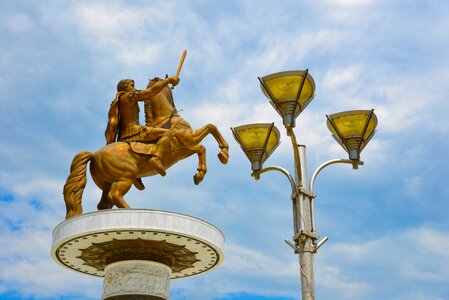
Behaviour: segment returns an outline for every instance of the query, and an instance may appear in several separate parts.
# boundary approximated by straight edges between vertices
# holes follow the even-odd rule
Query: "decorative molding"
[[[171,279],[193,276],[212,270],[222,263],[224,258],[223,252],[224,240],[223,233],[209,223],[197,218],[182,214],[164,211],[136,209],[122,209],[118,210],[109,210],[81,215],[65,221],[58,225],[53,232],[53,243],[51,252],[53,259],[63,266],[84,274],[101,277],[105,276],[104,268],[109,263],[121,260],[140,259],[157,261],[167,264],[174,269],[171,274]],[[120,251],[108,248],[115,243],[130,243],[126,240],[134,240],[133,245]],[[157,244],[156,251],[141,251],[134,249],[143,243],[151,248]],[[104,253],[96,258],[99,253]],[[139,239],[147,242],[138,241]]]
[[[95,268],[99,271],[103,271],[107,265],[115,262],[127,260],[139,260],[159,262],[168,266],[175,272],[180,272],[193,266],[195,262],[199,261],[196,257],[197,253],[188,250],[185,245],[178,245],[166,242],[165,240],[160,241],[152,240],[139,239],[132,239],[120,240],[116,239],[101,243],[94,243],[89,247],[85,249],[79,249],[82,254],[77,257],[83,260],[84,264]]]

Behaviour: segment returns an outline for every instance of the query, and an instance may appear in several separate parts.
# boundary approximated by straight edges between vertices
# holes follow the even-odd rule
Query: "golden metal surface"
[[[300,113],[310,102],[313,99],[315,90],[315,84],[312,76],[306,71],[296,70],[298,71],[288,71],[271,74],[261,78],[261,88],[263,93],[270,101],[274,107],[282,117],[287,115],[291,115],[296,118]]]
[[[134,81],[129,79],[121,80],[117,86],[117,94],[111,105],[108,115],[108,123],[105,133],[107,145],[94,153],[85,151],[77,154],[72,162],[70,174],[64,186],[64,198],[67,210],[66,219],[82,213],[81,197],[86,183],[86,173],[87,163],[90,162],[90,172],[95,183],[103,192],[97,209],[108,209],[114,206],[121,208],[130,208],[123,198],[133,184],[140,190],[145,189],[140,178],[159,174],[165,176],[166,170],[177,162],[194,154],[198,155],[199,162],[197,171],[193,178],[195,184],[199,184],[203,179],[207,171],[205,149],[200,143],[210,133],[216,140],[220,149],[218,156],[221,163],[226,164],[229,156],[227,143],[215,125],[208,124],[196,130],[192,129],[189,123],[180,117],[175,107],[172,92],[168,85],[176,85],[180,82],[178,77],[169,77],[162,79],[156,77],[151,79],[146,89],[138,91],[134,86]],[[139,101],[145,101],[146,125],[139,125]]]
[[[184,62],[187,54],[187,50],[184,50],[181,57],[175,77],[178,77],[182,68]]]
[[[279,144],[280,136],[279,130],[273,124],[265,123],[259,123],[257,124],[249,124],[236,127],[232,129],[236,140],[240,145],[252,163],[257,162],[262,163],[266,161]]]
[[[334,114],[327,117],[327,126],[333,135],[333,136],[348,153],[355,150],[359,154],[364,148],[374,134],[377,124],[377,117],[372,110],[355,110],[353,111],[347,111]]]

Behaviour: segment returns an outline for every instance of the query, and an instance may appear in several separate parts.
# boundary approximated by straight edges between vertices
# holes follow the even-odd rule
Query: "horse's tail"
[[[86,185],[86,173],[87,163],[93,158],[93,153],[89,152],[79,152],[74,158],[71,165],[70,174],[64,186],[63,192],[64,196],[64,200],[66,205],[66,219],[70,218],[77,215],[82,214],[82,206],[81,202],[82,196],[83,191]]]

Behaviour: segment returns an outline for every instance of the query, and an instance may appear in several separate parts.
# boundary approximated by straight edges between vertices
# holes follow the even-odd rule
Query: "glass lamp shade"
[[[361,152],[375,133],[375,129],[377,125],[377,118],[373,110],[355,110],[353,111],[347,111],[334,114],[327,116],[327,125],[333,136],[348,153],[351,160],[359,160]]]
[[[266,97],[270,100],[270,103],[282,117],[284,125],[294,127],[296,118],[313,99],[315,90],[315,84],[312,76],[308,74],[308,70],[303,71],[299,70],[294,71],[288,71],[276,73],[260,78],[261,88]]]
[[[263,164],[277,147],[280,142],[280,134],[278,129],[274,125],[274,123],[259,123],[257,124],[249,124],[231,128],[232,131],[237,142],[238,142],[252,164],[252,170],[256,171],[261,169]]]

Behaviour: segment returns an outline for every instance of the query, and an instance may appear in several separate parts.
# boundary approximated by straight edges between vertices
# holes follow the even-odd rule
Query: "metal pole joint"
[[[311,191],[306,188],[302,187],[299,187],[298,189],[298,193],[301,194],[305,195],[311,198],[316,198],[316,194],[315,193]]]
[[[316,232],[310,232],[312,231],[307,232],[303,230],[302,230],[299,232],[295,233],[294,237],[293,235],[293,239],[297,244],[301,244],[301,241],[303,241],[307,239],[308,238],[310,238],[315,241],[319,238]]]
[[[304,242],[299,245],[296,245],[292,242],[288,240],[285,240],[285,243],[290,247],[293,249],[295,254],[310,253],[314,254],[315,253],[317,252],[317,245],[312,242],[313,243],[304,243]]]

